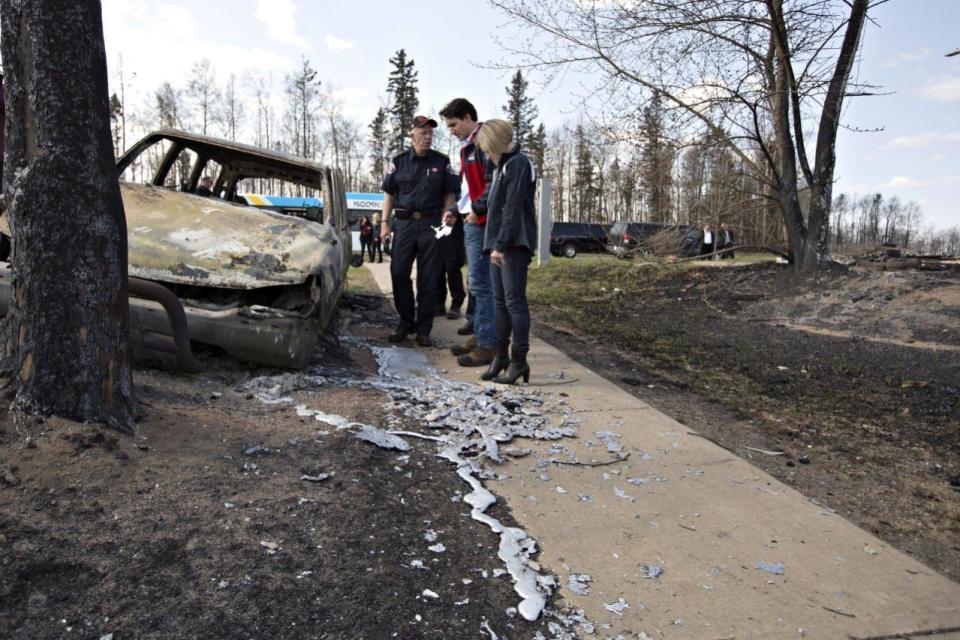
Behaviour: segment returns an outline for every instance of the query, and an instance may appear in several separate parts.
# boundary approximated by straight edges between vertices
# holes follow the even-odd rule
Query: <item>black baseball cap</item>
[[[413,120],[411,129],[414,129],[429,125],[431,127],[435,129],[438,125],[437,121],[433,119],[423,115],[417,115]]]

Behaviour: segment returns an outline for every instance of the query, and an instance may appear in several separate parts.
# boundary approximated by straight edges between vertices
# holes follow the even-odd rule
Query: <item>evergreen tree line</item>
[[[505,89],[506,101],[500,114],[480,114],[508,119],[540,175],[551,179],[554,220],[607,223],[620,220],[700,226],[725,222],[737,231],[739,243],[780,246],[786,241],[783,223],[766,185],[748,172],[743,161],[710,135],[678,140],[660,102],[656,98],[634,116],[637,122],[629,138],[586,121],[547,130],[530,95],[528,81],[518,69]],[[385,85],[387,99],[370,123],[362,124],[347,116],[333,86],[323,85],[306,57],[294,73],[286,75],[279,87],[273,77],[253,72],[220,80],[209,60],[197,61],[182,87],[163,82],[136,110],[125,104],[122,65],[111,100],[115,150],[118,154],[141,135],[158,127],[173,127],[250,143],[332,165],[340,169],[347,191],[377,191],[389,158],[406,148],[412,119],[420,112],[417,64],[402,48],[389,59],[390,71]],[[835,198],[830,227],[830,244],[836,252],[889,241],[922,253],[960,253],[960,228],[941,230],[923,226],[920,205],[874,194],[859,198],[843,193]],[[441,126],[436,130],[434,146],[458,162],[458,143]],[[161,153],[133,171],[149,175],[161,160]],[[252,185],[258,191],[274,193],[277,186],[269,183]],[[184,158],[183,172],[190,170]]]

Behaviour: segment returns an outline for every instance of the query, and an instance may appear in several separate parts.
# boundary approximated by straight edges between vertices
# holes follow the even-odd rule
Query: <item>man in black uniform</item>
[[[438,279],[442,273],[442,266],[434,228],[442,225],[441,212],[452,207],[460,190],[460,182],[447,156],[431,149],[434,128],[438,122],[425,116],[416,116],[410,133],[412,145],[409,150],[395,157],[388,166],[381,186],[385,194],[383,207],[381,236],[385,238],[391,234],[391,213],[394,213],[391,255],[391,276],[395,306],[400,317],[400,323],[388,339],[395,343],[403,342],[409,334],[416,333],[419,346],[430,346]],[[411,277],[414,259],[417,264],[417,294],[415,305]]]

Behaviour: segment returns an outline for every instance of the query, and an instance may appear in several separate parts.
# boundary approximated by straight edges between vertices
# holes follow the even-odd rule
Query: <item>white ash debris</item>
[[[408,442],[398,436],[369,425],[358,425],[356,430],[352,430],[355,436],[359,439],[372,443],[379,447],[386,449],[392,449],[402,451],[410,451],[411,447]]]
[[[304,417],[313,417],[317,420],[334,427],[338,430],[349,430],[359,439],[372,443],[381,448],[403,451],[408,451],[412,448],[407,441],[397,435],[389,433],[371,425],[351,421],[339,415],[327,414],[321,411],[310,409],[301,404],[296,407],[297,415]]]
[[[629,603],[625,601],[621,596],[616,602],[612,603],[604,603],[604,608],[609,611],[619,616],[623,616],[623,611],[629,608]]]
[[[483,485],[481,480],[501,477],[483,462],[501,463],[504,459],[500,447],[518,438],[553,440],[576,436],[577,421],[567,409],[559,426],[553,425],[545,414],[543,396],[522,389],[497,389],[449,380],[440,376],[423,353],[412,349],[376,347],[355,339],[346,340],[373,352],[378,364],[378,376],[359,379],[330,368],[312,370],[303,379],[386,392],[389,396],[387,417],[379,427],[353,422],[342,416],[331,415],[300,405],[296,407],[298,415],[317,419],[340,430],[346,429],[378,446],[406,451],[411,449],[409,443],[397,434],[437,441],[438,455],[456,465],[458,474],[472,489],[461,499],[472,507],[471,518],[487,525],[500,539],[498,554],[514,582],[515,591],[522,599],[516,610],[526,619],[533,622],[543,613],[547,598],[556,586],[556,578],[542,573],[532,558],[537,552],[536,542],[521,529],[505,526],[484,512],[497,500]],[[257,384],[270,391],[262,398],[264,402],[279,402],[299,384],[295,377],[285,382],[271,378]],[[412,422],[431,430],[444,430],[440,438],[404,430]],[[434,553],[442,553],[447,547],[438,543],[427,548]],[[561,444],[556,453],[569,453]]]
[[[428,529],[424,534],[424,539],[428,542],[436,542],[438,539],[438,533],[432,529]]]
[[[595,433],[598,439],[605,445],[608,452],[613,453],[619,453],[623,451],[625,447],[617,440],[623,436],[609,431],[600,431]]]
[[[662,575],[664,571],[663,566],[658,564],[642,564],[638,566],[640,575],[647,579],[655,579]]]
[[[586,618],[582,609],[576,609],[559,612],[549,611],[548,615],[558,620],[548,622],[547,629],[550,635],[549,640],[574,640],[595,634],[596,626]],[[534,640],[548,640],[547,636],[538,630],[534,636]]]
[[[238,391],[250,394],[266,404],[278,404],[290,403],[294,401],[287,395],[298,390],[323,386],[327,381],[321,376],[302,373],[287,373],[270,376],[261,376],[250,379],[241,385]]]
[[[317,483],[322,482],[328,479],[334,475],[333,473],[319,473],[314,475],[306,474],[301,475],[300,479],[301,481]]]
[[[569,590],[578,595],[585,596],[589,595],[589,589],[592,578],[589,574],[576,573],[568,575],[568,581],[567,586]]]
[[[631,496],[618,487],[614,487],[614,494],[618,497],[625,499],[631,502],[635,502],[637,499]]]
[[[489,640],[499,640],[499,637],[493,630],[490,626],[488,621],[484,619],[481,624],[481,631],[486,634]]]

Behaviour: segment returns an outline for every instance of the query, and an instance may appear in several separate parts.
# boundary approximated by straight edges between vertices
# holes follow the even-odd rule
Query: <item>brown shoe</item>
[[[490,364],[496,354],[494,350],[478,347],[469,353],[458,357],[458,364],[465,367],[480,366],[486,366]]]
[[[463,356],[472,352],[477,346],[476,338],[472,335],[467,341],[460,345],[456,345],[451,348],[451,353],[456,356]]]

